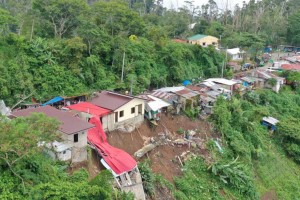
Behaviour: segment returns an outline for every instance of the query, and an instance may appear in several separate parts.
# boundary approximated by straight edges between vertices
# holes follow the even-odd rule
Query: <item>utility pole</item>
[[[222,64],[222,69],[221,78],[223,78],[224,68],[224,60]]]
[[[122,83],[123,81],[124,76],[124,72],[125,58],[125,50],[123,54],[122,68],[121,81]]]
[[[222,64],[222,79],[224,76],[224,69],[226,68],[227,60],[227,51],[228,47],[226,47],[225,52],[225,59]]]

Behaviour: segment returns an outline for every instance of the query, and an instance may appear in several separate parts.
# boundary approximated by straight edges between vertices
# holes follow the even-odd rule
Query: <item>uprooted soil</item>
[[[179,138],[183,138],[183,134],[178,133],[178,129],[189,130],[196,130],[196,137],[201,138],[204,140],[213,137],[211,127],[209,123],[205,121],[199,120],[192,120],[182,115],[166,115],[164,114],[159,121],[157,126],[153,127],[150,126],[150,122],[146,119],[137,129],[130,133],[123,132],[119,131],[115,131],[107,133],[108,141],[111,145],[124,150],[131,155],[134,156],[134,153],[145,145],[150,142],[150,138],[156,138],[167,130],[172,136],[172,141]],[[171,182],[174,182],[174,177],[182,175],[181,169],[182,165],[177,157],[186,151],[190,151],[203,157],[208,156],[208,151],[204,148],[201,149],[192,147],[187,145],[175,145],[171,142],[164,145],[157,146],[156,148],[149,152],[142,158],[138,161],[142,161],[145,159],[150,159],[151,167],[154,173],[160,174],[166,179]]]

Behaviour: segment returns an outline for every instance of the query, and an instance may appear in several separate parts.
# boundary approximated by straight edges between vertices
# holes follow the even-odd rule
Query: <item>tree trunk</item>
[[[32,22],[31,31],[30,37],[30,41],[32,41],[33,34],[34,28],[34,22],[35,22],[33,18]]]

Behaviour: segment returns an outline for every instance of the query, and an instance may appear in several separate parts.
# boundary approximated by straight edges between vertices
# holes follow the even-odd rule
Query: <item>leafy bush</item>
[[[190,119],[195,120],[198,116],[199,112],[199,108],[192,108],[194,109],[189,109],[184,111],[184,112]]]
[[[275,78],[271,78],[267,80],[267,82],[270,86],[274,87],[276,85],[277,81]]]
[[[150,160],[148,160],[144,162],[140,162],[138,165],[141,175],[143,183],[143,185],[145,193],[149,195],[149,196],[153,196],[155,193],[155,176],[151,169],[149,164]]]
[[[185,131],[184,130],[181,126],[177,131],[177,133],[182,134],[184,134]]]
[[[249,196],[252,199],[259,199],[258,196],[257,192],[254,186],[253,180],[250,177],[246,172],[247,170],[245,165],[239,162],[237,162],[238,158],[236,158],[236,159],[229,163],[216,162],[209,168],[211,168],[211,172],[216,176],[218,176],[220,180],[224,183],[229,185],[232,187],[237,188],[238,191],[243,195]]]

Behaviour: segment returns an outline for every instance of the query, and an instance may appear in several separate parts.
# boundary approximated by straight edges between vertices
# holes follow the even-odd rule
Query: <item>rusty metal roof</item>
[[[192,98],[196,96],[199,96],[199,93],[197,92],[195,92],[189,89],[185,89],[175,92],[177,95],[187,98],[187,99]]]
[[[31,108],[25,109],[12,112],[12,115],[18,117],[25,117],[29,116],[33,113],[44,113],[46,116],[51,117],[56,119],[61,123],[59,129],[62,132],[66,134],[73,134],[77,132],[86,130],[91,128],[95,126],[78,118],[74,116],[70,112],[64,111],[62,111],[50,106],[41,106],[43,107]]]
[[[151,95],[161,99],[170,100],[172,100],[173,97],[176,96],[175,94],[167,92],[161,91],[156,91],[151,94]]]

